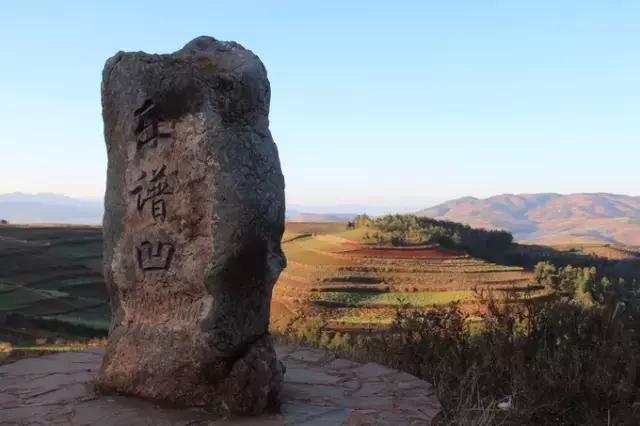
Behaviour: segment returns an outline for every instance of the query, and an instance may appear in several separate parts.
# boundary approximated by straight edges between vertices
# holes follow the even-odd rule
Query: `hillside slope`
[[[512,232],[518,241],[552,244],[571,242],[606,242],[640,246],[640,197],[601,193],[596,194],[522,194],[518,195],[506,194],[483,199],[467,197],[447,202],[437,206],[419,211],[416,215],[464,223],[474,227],[490,229],[502,229]]]

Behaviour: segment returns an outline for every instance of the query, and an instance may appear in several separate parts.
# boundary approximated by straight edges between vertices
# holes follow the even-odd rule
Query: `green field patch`
[[[369,292],[324,292],[316,293],[311,302],[321,305],[328,305],[350,307],[402,306],[407,305],[414,307],[423,307],[442,304],[446,304],[455,301],[471,300],[474,296],[472,291],[443,291],[441,292],[416,292],[412,293],[392,292],[377,293]]]
[[[337,323],[348,325],[364,326],[369,325],[390,325],[395,318],[391,316],[383,317],[371,315],[348,315],[333,319],[330,321]]]
[[[62,287],[64,287],[64,284],[62,280],[50,279],[46,279],[44,280],[39,280],[36,282],[28,285],[28,288],[39,290],[43,290],[47,291],[52,290],[56,291]]]
[[[25,256],[29,256],[29,257],[42,254],[46,249],[42,247],[36,246],[37,247],[29,246],[22,246],[13,248],[1,247],[2,253],[3,262],[8,261],[14,259],[20,260],[21,257]]]
[[[9,293],[14,291],[18,288],[20,288],[18,286],[12,283],[5,281],[0,280],[0,296],[6,293]]]
[[[75,286],[81,286],[85,285],[98,283],[104,286],[101,274],[90,274],[92,275],[76,276],[78,277],[67,278],[60,280],[64,287]]]
[[[104,304],[99,306],[80,310],[63,314],[43,316],[44,319],[53,319],[75,325],[81,325],[94,328],[100,330],[108,331],[111,313],[108,305]]]
[[[50,299],[55,299],[65,297],[67,294],[51,290],[38,290],[22,287],[16,287],[12,292],[5,293],[0,296],[0,311],[6,312],[11,311],[16,311],[30,306],[35,303]]]
[[[83,259],[101,257],[102,255],[102,244],[99,242],[72,242],[74,243],[57,244],[51,247],[50,254],[68,259]]]
[[[98,282],[102,282],[102,275],[93,272],[89,272],[85,270],[80,270],[82,271],[71,273],[62,273],[57,275],[50,276],[27,282],[26,285],[30,288],[49,290],[58,290],[67,287],[78,285],[84,285]]]
[[[348,240],[356,242],[362,242],[363,238],[366,234],[370,233],[370,230],[363,228],[358,228],[356,229],[346,230],[337,234],[339,236]]]
[[[85,244],[101,245],[103,241],[102,235],[92,236],[88,236],[80,234],[69,238],[56,240],[52,245],[56,246],[57,245],[87,245]]]
[[[0,274],[5,277],[10,277],[16,274],[27,271],[34,271],[47,270],[55,267],[60,264],[59,260],[47,255],[44,253],[33,254],[35,255],[24,256],[8,257],[0,256]]]
[[[100,227],[66,226],[4,226],[0,228],[0,236],[8,237],[28,241],[51,241],[72,239],[76,239],[80,237],[97,238],[101,238],[102,230]]]
[[[78,283],[61,287],[58,290],[71,296],[85,298],[90,298],[103,301],[107,301],[108,294],[104,282],[100,281],[90,281],[83,283]]]
[[[96,306],[105,303],[103,302],[99,302],[93,299],[77,298],[69,296],[63,292],[62,297],[52,298],[44,298],[34,302],[29,303],[28,305],[13,309],[13,312],[20,313],[27,316],[39,316],[60,314],[72,312],[83,309]]]

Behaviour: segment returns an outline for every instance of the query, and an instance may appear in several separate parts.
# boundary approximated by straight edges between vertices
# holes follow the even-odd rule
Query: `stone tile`
[[[360,409],[358,410],[354,410],[351,416],[344,424],[345,426],[382,425],[392,425],[401,426],[410,425],[410,419],[391,411],[384,411],[368,409]]]
[[[313,385],[336,385],[341,378],[338,376],[327,374],[326,370],[312,369],[302,369],[294,368],[292,369],[288,369],[285,375],[285,383],[301,383]]]
[[[441,408],[430,385],[410,375],[386,368],[375,363],[361,364],[336,358],[330,353],[314,349],[281,347],[280,353],[291,353],[284,361],[287,370],[282,398],[282,413],[248,418],[221,419],[201,409],[175,409],[163,408],[146,401],[122,396],[93,395],[93,377],[100,364],[102,351],[97,348],[88,352],[55,354],[40,358],[23,360],[0,367],[0,423],[27,425],[86,425],[109,426],[123,425],[234,425],[238,426],[327,425],[428,425]]]
[[[95,373],[83,372],[79,372],[73,373],[64,372],[60,373],[55,373],[36,378],[32,380],[27,380],[23,383],[19,383],[20,388],[27,388],[31,390],[36,390],[37,393],[51,389],[55,389],[60,387],[78,383],[91,382],[95,376]]]
[[[14,395],[8,393],[4,388],[0,387],[0,407],[4,407],[16,405],[19,403],[19,399]],[[0,378],[0,384],[1,382],[2,378],[1,380]]]
[[[291,345],[275,345],[274,348],[276,352],[279,359],[283,359],[296,350],[296,347]]]
[[[6,373],[6,377],[10,378],[18,375],[27,377],[43,375],[63,371],[67,371],[65,358],[66,353],[43,357],[24,359],[13,363],[4,365],[0,367],[1,372]],[[56,359],[55,356],[61,357]]]
[[[345,408],[341,408],[321,406],[310,404],[284,404],[282,409],[285,419],[285,424],[293,426],[303,425],[308,426],[317,426],[340,425],[344,423],[349,417],[352,410]]]
[[[350,397],[344,399],[344,403],[350,407],[356,409],[374,409],[380,411],[387,411],[393,409],[393,398],[386,396],[370,396],[366,397]]]
[[[353,377],[353,378],[349,377],[345,378],[344,377],[338,382],[339,386],[344,388],[346,392],[351,393],[361,388],[362,387],[362,383],[357,378]]]
[[[417,382],[425,384],[428,384],[415,376],[411,374],[405,372],[399,371],[395,371],[393,375],[389,378],[391,379],[398,382]]]
[[[391,397],[393,396],[393,391],[395,391],[395,387],[383,382],[376,383],[363,383],[361,387],[350,395],[357,398],[364,398],[376,396],[380,396],[385,395]]]
[[[363,379],[378,378],[390,375],[396,373],[396,370],[390,369],[379,364],[375,363],[366,363],[368,364],[363,364],[353,369],[353,372],[359,377]]]
[[[339,370],[351,369],[361,365],[361,364],[351,361],[345,359],[337,358],[325,365],[328,369]]]
[[[72,383],[74,384],[49,389],[33,395],[29,395],[27,403],[31,405],[44,405],[53,403],[70,402],[79,401],[91,392],[91,386],[87,383]]]
[[[311,385],[305,384],[285,383],[282,395],[283,402],[292,403],[306,403],[325,406],[330,406],[343,407],[348,406],[348,393],[344,390],[333,386]]]
[[[315,349],[300,349],[290,354],[289,353],[289,358],[293,358],[293,359],[305,362],[314,363],[318,363],[322,361],[328,357],[328,353],[324,351]]]

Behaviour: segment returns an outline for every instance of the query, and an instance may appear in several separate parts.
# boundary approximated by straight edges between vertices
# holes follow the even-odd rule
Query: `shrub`
[[[481,256],[504,251],[512,246],[513,240],[512,235],[506,231],[477,229],[459,223],[436,220],[424,217],[418,217],[414,215],[388,215],[377,218],[372,218],[362,215],[355,218],[352,224],[354,228],[366,228],[377,229],[377,231],[365,233],[363,239],[367,243],[401,245],[437,243],[449,247],[464,249],[475,255]]]
[[[457,303],[424,311],[398,310],[390,331],[382,333],[361,333],[354,337],[347,333],[335,333],[328,347],[344,356],[360,361],[373,361],[408,372],[433,383],[443,406],[442,423],[452,424],[636,424],[640,416],[640,339],[636,331],[640,326],[640,310],[637,303],[620,302],[583,306],[569,299],[526,300],[522,303],[501,303],[489,297],[487,312],[478,326],[472,328],[468,317]],[[508,409],[501,409],[499,403],[509,400]],[[327,343],[323,338],[309,344]]]

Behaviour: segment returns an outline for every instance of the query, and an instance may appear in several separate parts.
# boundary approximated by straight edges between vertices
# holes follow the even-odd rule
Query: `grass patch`
[[[337,306],[354,307],[399,306],[404,306],[423,307],[435,305],[447,304],[454,301],[461,301],[468,300],[473,298],[473,293],[469,291],[418,292],[413,293],[391,292],[380,293],[366,292],[332,292],[319,292],[312,302],[334,304]]]
[[[286,222],[285,232],[293,234],[328,234],[343,231],[346,227],[346,222]]]
[[[349,325],[362,325],[364,326],[372,324],[377,325],[389,325],[393,322],[394,318],[392,317],[360,315],[350,315],[344,316],[330,320],[337,323],[341,323]]]
[[[350,262],[349,258],[338,255],[324,254],[318,251],[307,249],[299,244],[300,239],[285,245],[287,259],[292,261],[310,265],[342,265],[349,264]]]

